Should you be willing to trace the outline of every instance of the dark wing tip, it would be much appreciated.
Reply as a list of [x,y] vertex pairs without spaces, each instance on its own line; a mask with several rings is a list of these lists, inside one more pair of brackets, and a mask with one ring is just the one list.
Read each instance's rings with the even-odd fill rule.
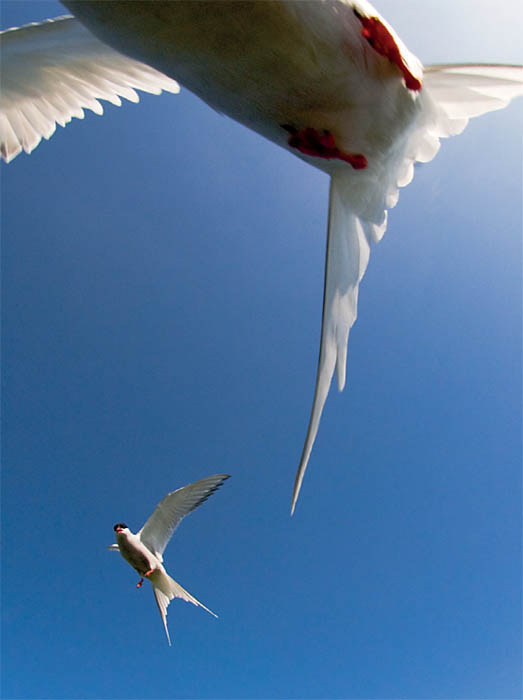
[[191,512],[204,502],[213,494],[214,494],[227,479],[231,476],[227,474],[218,474],[207,478],[216,478],[221,477],[221,480],[211,487],[209,489],[194,505],[190,512]]

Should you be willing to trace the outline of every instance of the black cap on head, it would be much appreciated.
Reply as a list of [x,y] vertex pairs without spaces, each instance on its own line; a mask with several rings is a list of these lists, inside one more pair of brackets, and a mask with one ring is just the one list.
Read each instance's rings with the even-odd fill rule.
[[119,529],[126,529],[127,527],[128,526],[124,523],[118,523],[114,525],[113,529],[115,532]]

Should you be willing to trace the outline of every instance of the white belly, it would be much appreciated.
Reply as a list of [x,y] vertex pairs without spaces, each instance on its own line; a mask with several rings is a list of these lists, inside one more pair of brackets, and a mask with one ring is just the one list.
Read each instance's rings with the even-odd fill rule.
[[[399,71],[386,59],[376,53],[361,36],[361,25],[350,5],[340,0],[326,3],[233,1],[228,0],[159,2],[64,0],[64,4],[100,39],[123,53],[152,66],[175,79],[217,110],[244,124],[287,149],[288,132],[281,126],[285,124],[331,131],[339,147],[349,152],[363,153],[369,161],[387,152],[415,117],[417,95],[406,89]],[[314,165],[329,170],[331,164],[301,156]]]

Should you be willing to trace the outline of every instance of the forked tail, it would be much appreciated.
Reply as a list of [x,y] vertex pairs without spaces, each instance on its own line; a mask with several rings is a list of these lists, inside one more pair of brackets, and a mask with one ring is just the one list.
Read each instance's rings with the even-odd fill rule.
[[165,572],[157,570],[150,575],[149,579],[153,586],[153,590],[169,644],[171,647],[171,643],[167,623],[167,609],[171,600],[175,598],[180,598],[197,606],[201,607],[214,616],[219,617],[188,592]]

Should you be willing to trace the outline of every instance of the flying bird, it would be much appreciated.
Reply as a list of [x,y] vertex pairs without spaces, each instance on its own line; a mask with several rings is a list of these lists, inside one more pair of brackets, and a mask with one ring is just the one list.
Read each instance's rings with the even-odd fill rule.
[[195,509],[214,493],[230,475],[218,474],[203,479],[169,493],[157,506],[142,528],[135,535],[123,521],[114,525],[116,544],[109,545],[108,549],[119,552],[126,561],[137,571],[141,578],[137,584],[137,588],[141,587],[145,577],[151,582],[155,598],[163,623],[169,645],[171,644],[167,623],[167,609],[171,600],[175,598],[180,598],[203,608],[212,615],[217,616],[168,575],[163,565],[163,553],[174,532],[183,518]]
[[387,210],[396,205],[400,189],[412,180],[415,162],[429,162],[438,152],[441,138],[461,133],[470,118],[505,107],[513,97],[523,95],[523,66],[458,64],[423,66],[374,7],[365,0],[320,0],[316,2],[227,0],[161,2],[64,0],[63,4],[75,15],[5,31],[2,36],[2,91],[0,107],[0,147],[3,158],[10,162],[22,149],[28,153],[73,117],[83,118],[85,108],[102,113],[101,99],[120,105],[120,97],[138,101],[136,90],[177,92],[179,82],[220,113],[230,116],[330,176],[329,210],[320,352],[312,410],[292,495],[291,514],[294,510],[335,371],[340,392],[345,386],[348,334],[356,319],[359,284],[368,264],[371,244],[380,241],[387,226]]

